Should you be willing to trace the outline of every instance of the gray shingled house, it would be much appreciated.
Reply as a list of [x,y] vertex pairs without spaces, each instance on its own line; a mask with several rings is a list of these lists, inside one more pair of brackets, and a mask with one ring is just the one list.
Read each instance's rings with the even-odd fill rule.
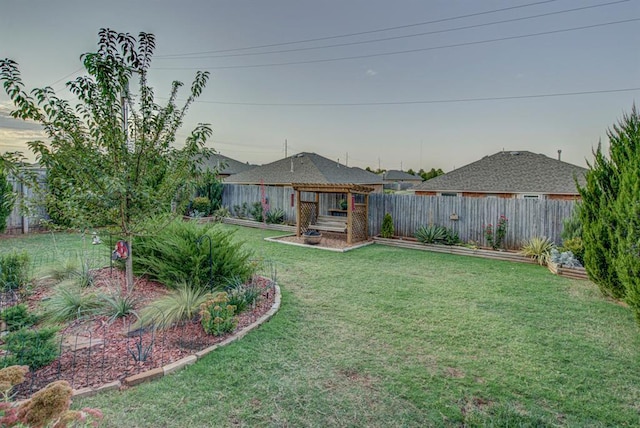
[[256,167],[256,165],[244,163],[238,161],[218,153],[209,156],[202,164],[203,169],[218,169],[218,175],[221,179],[229,176],[235,174],[247,171]]
[[286,158],[226,177],[223,183],[236,184],[243,184],[277,186],[290,186],[294,183],[323,184],[355,184],[373,187],[375,192],[383,192],[383,181],[381,177],[375,174],[356,167],[349,167],[314,153],[303,152]]
[[422,182],[422,178],[419,176],[413,175],[403,171],[397,170],[390,170],[383,173],[382,175],[384,187],[385,189],[400,190],[405,190]]
[[445,174],[426,181],[412,188],[416,195],[482,197],[554,199],[575,200],[580,198],[574,179],[575,177],[581,185],[585,185],[585,176],[587,169],[540,154],[536,154],[528,151],[501,151]]

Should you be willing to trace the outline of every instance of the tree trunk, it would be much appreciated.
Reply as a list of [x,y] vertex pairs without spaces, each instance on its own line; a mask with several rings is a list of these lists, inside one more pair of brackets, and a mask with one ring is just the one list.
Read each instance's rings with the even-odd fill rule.
[[134,284],[133,275],[132,251],[132,244],[133,238],[130,234],[127,238],[127,242],[129,253],[128,251],[128,256],[125,261],[125,280],[127,292],[132,292]]

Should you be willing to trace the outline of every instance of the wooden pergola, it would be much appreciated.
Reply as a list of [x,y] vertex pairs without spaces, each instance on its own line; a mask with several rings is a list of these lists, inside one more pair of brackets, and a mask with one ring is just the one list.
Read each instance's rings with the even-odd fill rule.
[[[296,193],[297,206],[296,211],[296,236],[300,236],[309,229],[317,229],[335,232],[335,227],[327,227],[321,228],[317,221],[320,217],[320,193],[346,195],[347,206],[346,213],[346,239],[348,244],[368,239],[368,211],[369,193],[373,192],[375,188],[354,184],[319,184],[295,183],[291,185]],[[304,201],[301,197],[302,193],[315,193],[314,201]],[[364,203],[355,203],[355,195],[364,195]]]

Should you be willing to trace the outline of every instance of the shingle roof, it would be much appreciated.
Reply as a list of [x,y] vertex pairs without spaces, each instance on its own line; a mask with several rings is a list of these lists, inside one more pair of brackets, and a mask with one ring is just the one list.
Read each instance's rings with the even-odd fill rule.
[[578,194],[574,180],[574,175],[582,186],[586,183],[584,177],[587,169],[539,154],[526,151],[508,152],[502,151],[442,175],[426,181],[412,188],[418,191],[475,192],[494,193],[531,193],[554,194]]
[[382,184],[382,178],[377,175],[356,167],[349,167],[314,153],[301,153],[296,155],[286,158],[236,174],[225,179],[225,183],[250,184],[258,184],[262,182],[268,185],[289,185],[293,183],[314,183],[318,184],[327,183]]
[[212,155],[203,162],[202,166],[206,168],[219,168],[223,165],[225,167],[217,172],[221,175],[230,175],[246,171],[254,168],[257,166],[247,163],[243,163],[218,153]]
[[389,170],[383,174],[383,180],[388,181],[419,181],[417,182],[423,181],[421,177],[413,175],[403,171],[397,170]]

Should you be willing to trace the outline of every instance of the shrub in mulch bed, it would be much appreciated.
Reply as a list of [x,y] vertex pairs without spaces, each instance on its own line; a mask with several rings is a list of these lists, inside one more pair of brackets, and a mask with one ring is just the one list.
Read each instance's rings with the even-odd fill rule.
[[[152,369],[164,366],[222,341],[234,333],[218,336],[206,335],[199,319],[184,322],[164,330],[147,329],[132,331],[131,327],[136,320],[133,314],[110,323],[105,315],[88,320],[80,320],[70,324],[61,333],[63,338],[60,344],[61,354],[54,362],[36,371],[30,371],[26,376],[25,382],[16,387],[17,398],[24,398],[55,380],[67,380],[75,390],[85,387],[96,387]],[[253,282],[262,289],[261,296],[253,307],[237,315],[238,319],[236,331],[253,323],[272,307],[275,297],[272,281],[258,276]],[[134,288],[134,293],[139,294],[142,301],[147,302],[166,293],[166,287],[160,284],[144,280],[138,282]],[[116,271],[109,275],[109,269],[102,269],[100,277],[122,274]]]

